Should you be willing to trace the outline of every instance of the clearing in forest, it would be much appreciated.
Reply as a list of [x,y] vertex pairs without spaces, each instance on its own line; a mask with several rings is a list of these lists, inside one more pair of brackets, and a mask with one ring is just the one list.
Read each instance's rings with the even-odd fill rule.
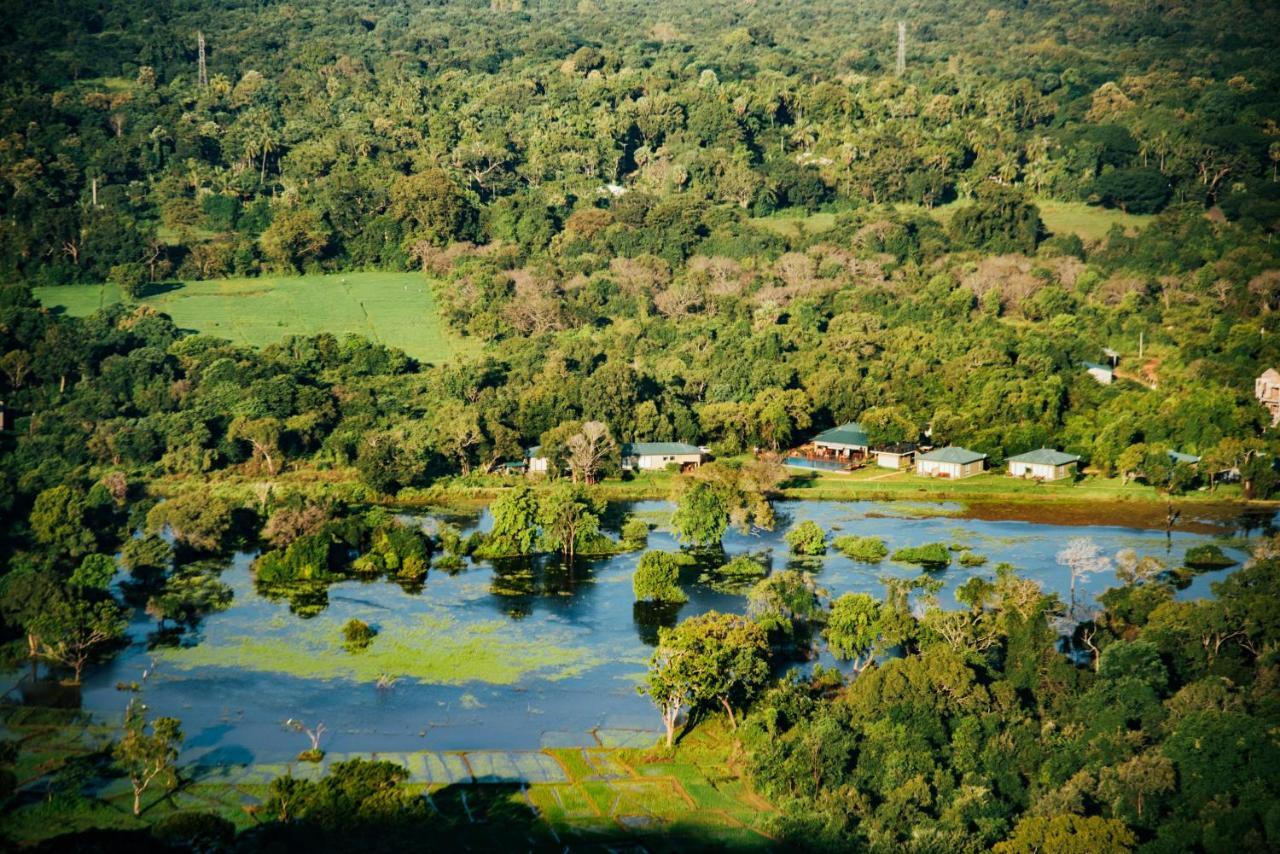
[[[178,327],[252,346],[268,345],[291,335],[356,333],[383,344],[399,348],[421,361],[442,363],[469,349],[469,343],[446,332],[438,315],[428,280],[421,273],[358,272],[287,277],[267,277],[156,284],[150,287],[140,301],[172,316]],[[89,315],[103,306],[122,301],[119,291],[113,284],[54,286],[34,289],[41,303],[76,316]]]

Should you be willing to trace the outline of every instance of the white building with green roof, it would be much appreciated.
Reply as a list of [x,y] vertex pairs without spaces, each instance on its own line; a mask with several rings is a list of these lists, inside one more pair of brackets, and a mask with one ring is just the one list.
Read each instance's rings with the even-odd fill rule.
[[621,448],[621,465],[624,470],[664,470],[669,464],[676,463],[683,470],[698,466],[704,461],[706,456],[701,448],[689,444],[676,442],[637,442],[623,444]]
[[964,478],[983,473],[988,455],[957,446],[946,446],[918,456],[916,460],[916,473],[923,476],[951,479]]
[[1042,448],[1008,458],[1008,471],[1011,476],[1051,481],[1072,477],[1081,457],[1052,449]]

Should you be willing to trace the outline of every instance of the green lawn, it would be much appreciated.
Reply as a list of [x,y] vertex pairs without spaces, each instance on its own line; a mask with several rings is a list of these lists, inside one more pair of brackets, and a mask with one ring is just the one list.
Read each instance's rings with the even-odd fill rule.
[[[389,346],[398,347],[419,360],[440,363],[471,349],[471,343],[446,333],[436,313],[434,300],[427,281],[421,273],[362,272],[354,273],[188,282],[168,291],[161,285],[141,301],[171,315],[179,327],[253,346],[267,345],[290,335],[357,333]],[[46,306],[62,308],[70,314],[82,317],[121,299],[114,285],[76,285],[35,288],[35,294]]]
[[[1046,230],[1052,236],[1074,233],[1086,242],[1103,240],[1113,225],[1118,224],[1130,232],[1139,230],[1147,225],[1154,217],[1128,214],[1119,210],[1090,205],[1083,202],[1036,198],[1035,203],[1039,209]],[[970,204],[970,200],[963,199],[928,210],[918,205],[900,204],[896,206],[899,211],[926,213],[947,226],[956,212]]]

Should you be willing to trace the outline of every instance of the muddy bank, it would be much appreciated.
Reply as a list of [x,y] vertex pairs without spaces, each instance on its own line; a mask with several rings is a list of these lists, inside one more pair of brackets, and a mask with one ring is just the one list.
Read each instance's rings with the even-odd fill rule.
[[1208,535],[1252,535],[1269,533],[1274,527],[1278,510],[1275,506],[1232,502],[1176,502],[1171,506],[1175,517],[1170,521],[1170,505],[1154,502],[1104,502],[1093,500],[1086,502],[985,500],[980,498],[963,500],[965,517],[989,521],[1019,521],[1043,524],[1077,526],[1115,525],[1152,530],[1169,530]]

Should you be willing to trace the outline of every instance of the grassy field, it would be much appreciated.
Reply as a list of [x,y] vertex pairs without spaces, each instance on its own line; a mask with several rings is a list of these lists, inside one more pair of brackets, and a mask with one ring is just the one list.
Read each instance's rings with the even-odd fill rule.
[[[776,810],[751,789],[743,773],[733,735],[718,716],[703,721],[673,749],[624,747],[606,731],[597,732],[598,748],[547,748],[541,751],[430,751],[378,755],[410,770],[409,789],[423,794],[454,842],[469,842],[475,850],[579,849],[612,850],[766,849],[774,842],[769,830]],[[262,810],[270,780],[286,774],[315,779],[323,767],[307,763],[202,766],[198,763],[181,768],[179,785],[171,792],[156,785],[144,795],[142,817],[131,815],[131,793],[125,779],[98,778],[75,787],[59,780],[59,773],[97,757],[119,730],[68,711],[18,708],[0,716],[7,735],[22,744],[17,772],[19,793],[0,813],[6,837],[25,846],[61,833],[92,829],[141,830],[176,812],[196,811],[218,814],[243,831],[270,818]],[[325,765],[355,756],[331,755]],[[637,743],[638,732],[621,741]]]
[[[1075,234],[1087,242],[1098,241],[1104,238],[1113,225],[1119,225],[1129,232],[1141,229],[1152,220],[1152,216],[1140,216],[1078,202],[1042,199],[1035,199],[1046,229],[1050,235]],[[783,211],[771,216],[754,218],[751,222],[785,237],[797,237],[802,229],[808,234],[820,234],[835,227],[836,214],[828,212],[819,212],[807,216],[795,211]],[[970,204],[969,200],[959,200],[952,203],[928,209],[918,205],[899,204],[895,207],[902,212],[924,213],[947,225],[956,212]]]
[[[358,333],[384,344],[400,348],[418,360],[441,363],[471,348],[471,344],[447,333],[436,313],[434,300],[427,281],[420,273],[363,272],[355,273],[188,282],[175,286],[158,286],[141,301],[168,314],[183,328],[253,346],[270,344],[291,335]],[[107,284],[35,288],[36,296],[46,305],[81,317],[122,299],[117,287]]]

